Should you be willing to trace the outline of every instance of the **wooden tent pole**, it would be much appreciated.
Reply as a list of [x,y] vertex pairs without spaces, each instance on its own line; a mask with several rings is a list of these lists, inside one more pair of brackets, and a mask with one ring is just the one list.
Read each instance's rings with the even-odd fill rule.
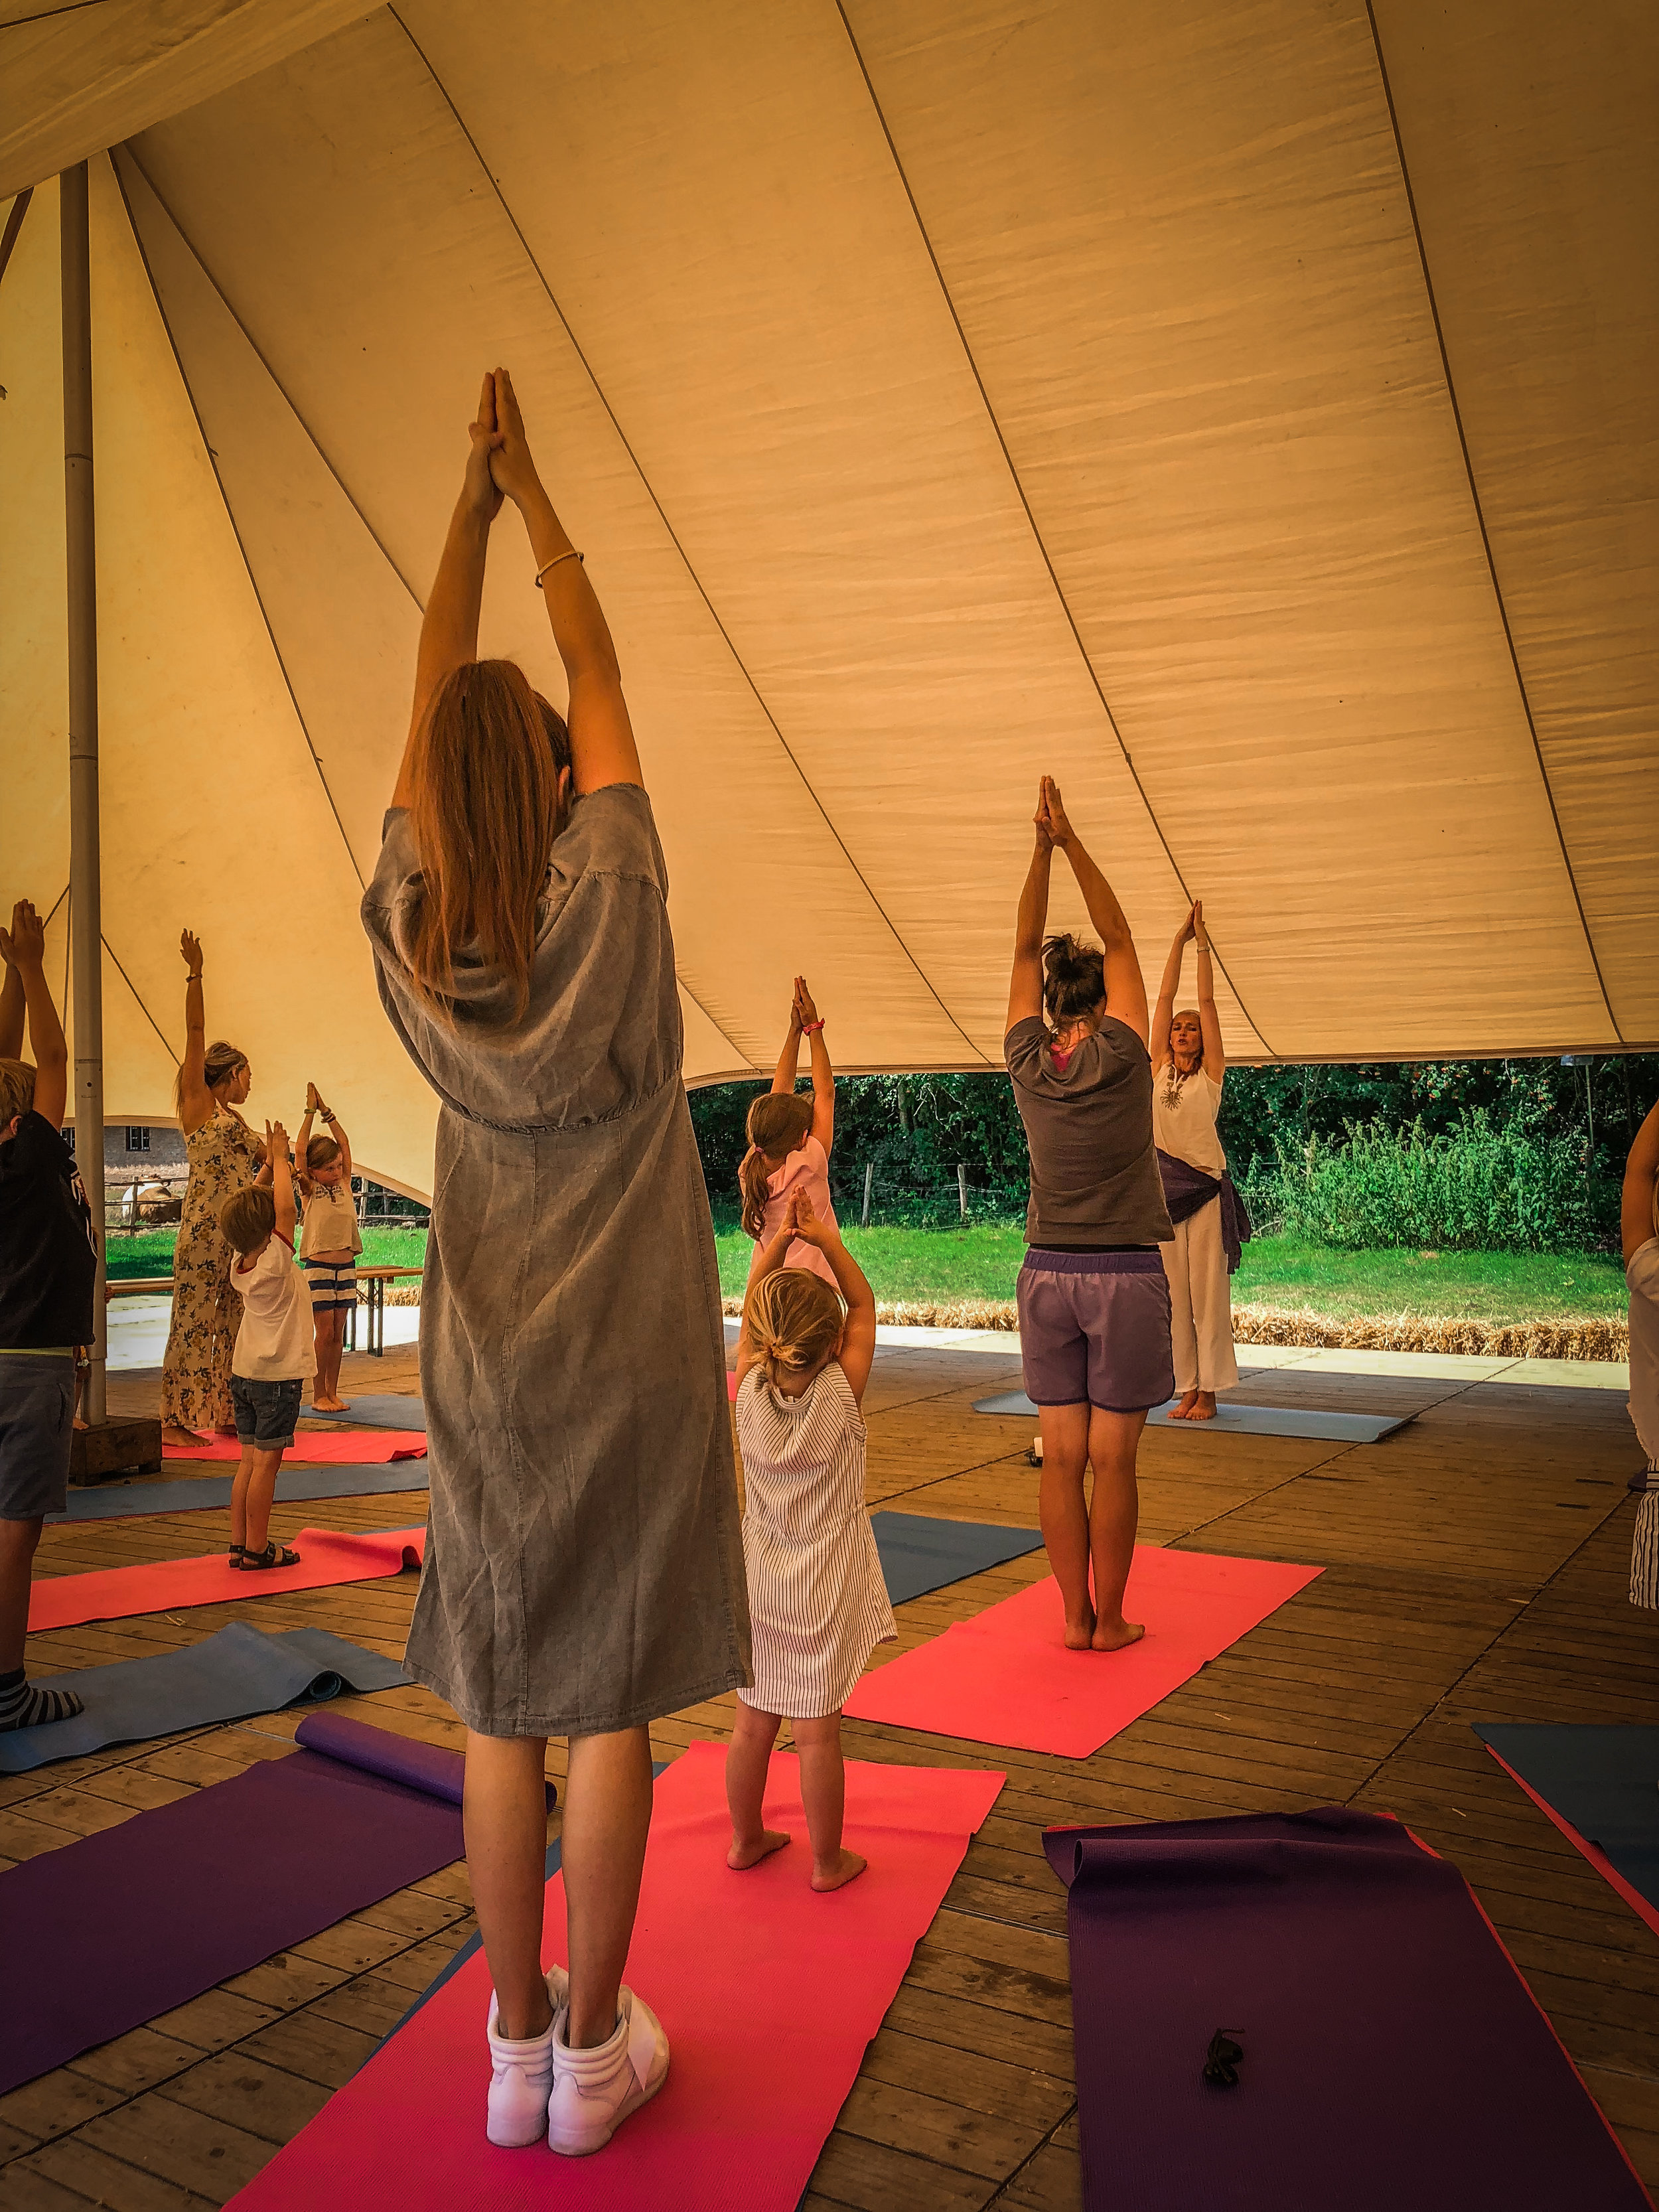
[[106,1419],[107,1330],[105,1289],[105,1211],[98,694],[89,245],[88,171],[84,161],[60,173],[62,307],[65,480],[70,843],[70,910],[74,1055],[72,1103],[78,1164],[91,1209],[98,1253],[94,1307],[95,1336],[83,1403],[84,1419],[96,1425]]

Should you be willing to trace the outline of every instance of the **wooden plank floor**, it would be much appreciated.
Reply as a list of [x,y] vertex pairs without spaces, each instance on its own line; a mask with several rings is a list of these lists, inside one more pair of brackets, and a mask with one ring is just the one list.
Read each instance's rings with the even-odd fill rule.
[[[849,1723],[848,1752],[870,1759],[1006,1768],[1009,1781],[916,1956],[821,2158],[806,2203],[873,2212],[1063,2212],[1080,2203],[1063,1897],[1041,1856],[1041,1828],[1064,1821],[1184,1817],[1348,1802],[1395,1813],[1464,1870],[1644,2178],[1659,2185],[1659,1942],[1497,1767],[1469,1729],[1471,1720],[1650,1721],[1659,1706],[1659,1626],[1626,1601],[1636,1449],[1620,1393],[1465,1378],[1260,1371],[1240,1391],[1254,1401],[1416,1414],[1413,1425],[1379,1447],[1152,1431],[1143,1450],[1143,1536],[1163,1544],[1322,1563],[1328,1571],[1297,1598],[1092,1758],[1078,1762]],[[313,2113],[473,1929],[465,1867],[456,1865],[0,2100],[0,2206],[167,2212],[224,2203]],[[883,1350],[867,1399],[871,1502],[925,1513],[1034,1525],[1037,1477],[1024,1459],[1030,1425],[973,1414],[972,1401],[1018,1379],[1009,1357],[939,1350]],[[0,1783],[0,1851],[9,1863],[52,1849],[289,1748],[291,1713],[115,1750]],[[187,1644],[240,1617],[269,1630],[313,1623],[397,1656],[415,1590],[412,1576],[52,1632],[30,1641],[40,1674]],[[50,1529],[40,1571],[63,1574],[204,1550],[222,1531],[218,1516],[171,1516]],[[900,1608],[902,1649],[1040,1577],[1039,1553]],[[423,1492],[280,1507],[273,1526],[398,1527],[424,1516]],[[348,1705],[380,1726],[452,1744],[460,1731],[435,1698],[410,1688]],[[680,1714],[652,1731],[658,1757],[728,1732],[729,1699]],[[413,1389],[413,1348],[348,1362],[347,1389]],[[155,1377],[125,1376],[112,1386],[120,1410],[154,1410]]]

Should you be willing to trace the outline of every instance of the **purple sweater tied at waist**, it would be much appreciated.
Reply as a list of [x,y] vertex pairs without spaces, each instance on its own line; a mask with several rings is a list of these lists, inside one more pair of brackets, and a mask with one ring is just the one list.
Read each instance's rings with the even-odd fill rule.
[[1220,1199],[1223,1239],[1230,1276],[1239,1267],[1243,1243],[1251,1238],[1254,1226],[1226,1170],[1218,1178],[1159,1149],[1156,1154],[1167,1207],[1172,1224],[1191,1218],[1213,1200]]

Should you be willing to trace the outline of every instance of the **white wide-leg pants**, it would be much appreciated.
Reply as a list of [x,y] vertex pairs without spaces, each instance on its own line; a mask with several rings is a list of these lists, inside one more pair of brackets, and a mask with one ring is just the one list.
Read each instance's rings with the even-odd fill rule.
[[1238,1374],[1231,1332],[1231,1291],[1222,1229],[1219,1196],[1175,1226],[1174,1239],[1159,1246],[1170,1286],[1172,1349],[1176,1392],[1223,1390],[1237,1385]]

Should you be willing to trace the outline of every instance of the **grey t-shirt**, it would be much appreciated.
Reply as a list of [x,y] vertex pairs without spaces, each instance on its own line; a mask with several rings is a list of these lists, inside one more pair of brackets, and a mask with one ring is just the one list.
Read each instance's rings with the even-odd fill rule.
[[1152,1069],[1147,1048],[1132,1028],[1108,1015],[1058,1068],[1050,1054],[1048,1031],[1039,1016],[1014,1023],[1005,1038],[1006,1060],[1027,1139],[1031,1173],[1026,1234],[1028,1244],[1155,1244],[1172,1238],[1153,1143]]

